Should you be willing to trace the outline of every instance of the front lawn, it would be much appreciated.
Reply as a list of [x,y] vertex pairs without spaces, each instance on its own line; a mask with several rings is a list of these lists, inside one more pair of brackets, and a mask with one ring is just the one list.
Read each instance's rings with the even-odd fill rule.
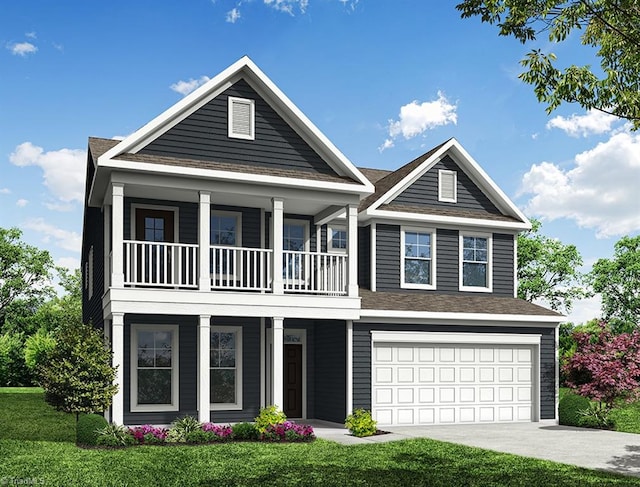
[[45,404],[41,390],[18,391],[0,388],[0,481],[10,485],[28,479],[35,485],[94,486],[122,485],[131,486],[252,486],[291,485],[344,486],[529,486],[533,485],[574,486],[623,486],[640,485],[637,479],[548,462],[424,439],[377,444],[346,446],[320,440],[310,443],[273,444],[257,443],[237,443],[200,446],[144,446],[118,450],[80,449],[73,444],[75,417],[57,413]]

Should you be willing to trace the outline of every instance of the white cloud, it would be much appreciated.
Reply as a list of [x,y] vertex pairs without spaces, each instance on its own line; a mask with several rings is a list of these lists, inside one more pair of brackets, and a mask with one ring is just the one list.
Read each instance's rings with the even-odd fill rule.
[[569,135],[573,137],[586,137],[593,134],[603,134],[611,131],[612,127],[620,118],[591,108],[585,115],[578,115],[574,114],[567,118],[560,116],[555,117],[546,124],[547,129],[557,128],[562,130]]
[[0,188],[0,194],[10,194],[11,192],[12,191],[8,188]]
[[25,33],[26,38],[35,39],[37,38],[37,36],[36,32],[32,31],[33,32],[29,32]]
[[604,238],[623,235],[640,230],[640,200],[637,195],[640,181],[640,134],[618,133],[611,136],[609,140],[575,156],[574,167],[570,169],[564,169],[556,164],[549,162],[535,163],[524,176],[519,194],[532,194],[525,208],[527,214],[552,220],[560,218],[574,219],[580,227],[596,229],[596,238]]
[[227,12],[226,18],[226,22],[230,23],[234,23],[239,19],[242,17],[238,8],[233,8],[233,9]]
[[64,267],[72,271],[80,267],[80,259],[73,257],[61,257],[55,261],[55,265],[60,267]]
[[302,14],[306,12],[309,2],[308,0],[264,0],[264,4],[282,12],[287,13],[293,16],[295,6],[297,6]]
[[171,85],[170,89],[184,96],[190,93],[196,89],[210,80],[209,76],[202,76],[198,79],[190,79],[186,81],[181,80]]
[[399,115],[399,120],[389,120],[389,137],[379,149],[381,151],[392,146],[395,139],[401,135],[407,140],[422,134],[428,130],[445,125],[457,123],[456,105],[449,102],[442,92],[438,92],[438,98],[435,100],[421,103],[415,100],[401,107]]
[[602,314],[601,311],[601,298],[599,294],[592,297],[574,301],[572,307],[571,313],[567,315],[565,321],[570,322],[576,325],[585,323],[595,318],[600,318]]
[[27,206],[29,202],[27,199],[21,199],[23,198],[16,200],[16,206],[21,207],[21,208]]
[[43,218],[34,218],[24,223],[23,226],[28,229],[33,230],[43,235],[43,242],[48,243],[53,239],[56,245],[66,250],[77,252],[80,252],[81,248],[81,237],[78,233],[61,229],[45,222]]
[[55,197],[66,203],[70,203],[74,201],[82,202],[84,194],[86,151],[77,149],[64,149],[46,152],[40,147],[34,145],[30,142],[25,142],[17,146],[9,158],[14,165],[22,167],[31,166],[40,167],[43,171],[44,183]]
[[34,45],[28,42],[21,43],[8,44],[7,47],[14,55],[18,55],[24,57],[28,54],[31,54],[37,52],[38,48]]

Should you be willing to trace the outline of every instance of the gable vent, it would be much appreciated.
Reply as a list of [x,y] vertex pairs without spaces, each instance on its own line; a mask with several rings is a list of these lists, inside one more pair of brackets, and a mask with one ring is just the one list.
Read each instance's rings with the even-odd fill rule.
[[446,202],[457,202],[457,172],[448,170],[439,170],[439,193],[438,197],[439,201]]
[[228,116],[229,122],[228,135],[232,138],[239,138],[243,139],[254,140],[255,136],[255,107],[254,100],[229,97],[229,111]]

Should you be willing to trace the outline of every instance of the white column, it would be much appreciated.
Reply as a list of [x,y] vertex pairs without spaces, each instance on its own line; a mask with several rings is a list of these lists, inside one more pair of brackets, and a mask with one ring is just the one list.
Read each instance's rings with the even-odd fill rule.
[[210,422],[210,329],[211,315],[200,315],[200,319],[198,329],[199,336],[198,345],[198,420],[202,422]]
[[117,368],[116,373],[115,382],[118,387],[117,393],[113,396],[111,421],[115,424],[123,424],[124,420],[124,328],[124,313],[113,313],[112,318],[112,365]]
[[104,238],[103,243],[104,252],[103,253],[104,285],[103,292],[106,293],[109,289],[111,282],[111,254],[110,256],[111,240],[110,230],[111,222],[111,205],[104,205],[103,210],[103,234]]
[[267,405],[266,402],[266,367],[265,360],[266,338],[266,333],[265,318],[260,318],[260,407],[263,408]]
[[272,198],[271,234],[273,243],[273,260],[272,277],[273,281],[272,292],[275,294],[284,294],[284,288],[282,275],[283,269],[283,199]]
[[[103,335],[105,347],[110,350],[112,350],[111,345],[111,320],[105,319],[103,323]],[[107,421],[107,422],[111,422],[111,413],[109,407],[103,411],[103,415]],[[105,276],[108,274],[105,272]]]
[[348,247],[347,253],[348,257],[347,288],[347,294],[351,297],[358,297],[358,288],[357,267],[358,263],[357,246],[358,216],[358,209],[356,205],[347,205],[346,210],[347,223]]
[[210,291],[211,287],[210,268],[210,192],[200,192],[199,195],[199,280],[199,291]]
[[273,404],[283,409],[284,382],[283,355],[284,355],[283,346],[284,341],[283,322],[284,321],[282,317],[272,317],[273,349],[273,353],[272,357],[273,361],[273,379],[272,386],[273,390],[272,399]]
[[346,415],[353,413],[353,321],[347,319],[346,324],[346,375],[347,373],[346,382]]
[[124,288],[124,276],[123,272],[124,266],[123,256],[124,226],[124,185],[119,183],[112,183],[112,268],[111,287],[116,288]]

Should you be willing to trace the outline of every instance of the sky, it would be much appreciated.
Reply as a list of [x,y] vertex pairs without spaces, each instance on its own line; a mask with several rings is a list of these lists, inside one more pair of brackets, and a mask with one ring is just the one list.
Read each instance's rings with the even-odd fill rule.
[[[542,234],[577,246],[585,261],[585,273],[597,259],[612,257],[615,242],[625,235],[638,235],[640,228],[640,136],[619,119],[569,104],[548,115],[529,86],[519,81],[520,61],[532,47],[555,53],[562,64],[597,63],[592,51],[580,46],[577,35],[561,46],[544,42],[524,46],[510,38],[498,37],[497,29],[476,19],[461,19],[453,1],[305,0],[213,0],[161,1],[11,0],[3,2],[0,20],[0,227],[20,227],[25,242],[49,250],[58,265],[74,268],[79,265],[87,139],[91,136],[122,139],[180,100],[186,94],[247,54],[271,79],[356,166],[394,170],[453,136],[527,216],[542,220]],[[568,319],[576,324],[600,315],[598,296],[576,303]]]

